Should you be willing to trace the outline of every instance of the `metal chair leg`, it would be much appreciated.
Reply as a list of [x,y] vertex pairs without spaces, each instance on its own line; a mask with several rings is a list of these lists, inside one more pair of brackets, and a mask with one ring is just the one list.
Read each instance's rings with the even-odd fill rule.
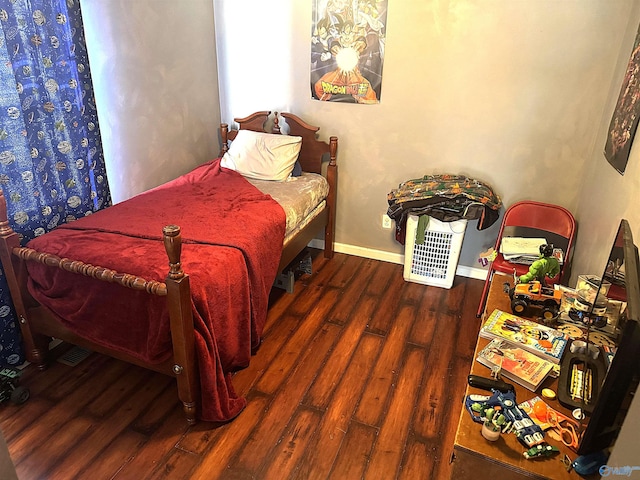
[[493,274],[493,270],[490,269],[487,274],[480,301],[476,317],[479,318],[482,316],[485,307],[489,289],[491,281]]

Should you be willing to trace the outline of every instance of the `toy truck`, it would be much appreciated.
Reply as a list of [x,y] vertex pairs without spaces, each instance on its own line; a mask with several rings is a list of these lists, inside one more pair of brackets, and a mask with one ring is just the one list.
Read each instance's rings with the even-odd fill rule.
[[16,369],[6,367],[1,369],[0,370],[0,403],[10,400],[14,404],[18,405],[22,404],[28,400],[30,393],[27,388],[18,385],[19,379],[21,372]]
[[551,287],[544,286],[540,281],[533,281],[528,283],[516,283],[512,286],[508,283],[504,283],[503,289],[509,296],[511,300],[511,308],[513,313],[519,316],[525,315],[530,307],[539,307],[542,311],[541,317],[547,321],[555,318],[558,314],[561,302],[562,292]]

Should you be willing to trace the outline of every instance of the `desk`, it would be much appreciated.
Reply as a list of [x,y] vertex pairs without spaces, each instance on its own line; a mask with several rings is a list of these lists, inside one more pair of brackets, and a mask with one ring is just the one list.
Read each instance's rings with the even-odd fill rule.
[[[467,478],[496,480],[517,479],[526,478],[564,480],[582,478],[574,472],[568,472],[561,461],[565,454],[573,461],[578,455],[560,442],[551,439],[549,435],[545,435],[545,441],[559,448],[561,453],[551,457],[526,460],[522,454],[526,449],[517,439],[514,434],[501,434],[497,441],[489,442],[480,435],[481,424],[474,422],[462,404],[458,427],[456,433],[452,458],[452,479],[458,480]],[[504,282],[513,280],[510,276],[495,274],[488,294],[486,312],[491,312],[496,308],[510,313],[510,299],[503,291],[502,287]],[[505,380],[515,386],[516,400],[520,402],[533,398],[544,388],[551,388],[557,391],[557,379],[547,378],[535,393],[513,382]],[[479,351],[490,341],[479,336],[470,373],[486,377],[490,377],[490,370],[475,360]],[[571,412],[555,399],[546,401],[550,406],[566,415],[571,416]],[[486,395],[490,392],[467,386],[465,395],[474,394]]]

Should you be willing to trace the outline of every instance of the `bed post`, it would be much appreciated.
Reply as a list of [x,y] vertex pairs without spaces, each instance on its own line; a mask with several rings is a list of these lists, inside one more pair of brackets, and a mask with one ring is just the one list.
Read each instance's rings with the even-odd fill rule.
[[173,372],[176,376],[178,387],[178,394],[189,424],[196,424],[196,400],[198,393],[197,367],[195,353],[195,340],[189,281],[189,277],[182,269],[180,261],[181,249],[181,242],[180,227],[175,225],[168,225],[163,228],[163,236],[165,248],[168,256],[170,269],[166,279],[167,293],[174,357]]
[[31,331],[22,294],[22,290],[16,274],[13,252],[14,248],[20,247],[18,234],[12,229],[8,221],[7,208],[6,199],[0,189],[0,257],[3,268],[16,313],[18,317],[26,356],[29,361],[37,365],[38,369],[43,370],[46,368],[46,354],[48,349],[47,340],[43,337],[38,337],[37,341]]
[[325,258],[333,258],[334,250],[335,231],[337,196],[337,162],[336,164],[338,140],[337,136],[330,136],[330,160],[327,169],[327,179],[330,189],[327,199],[329,210],[329,216],[325,230],[325,245],[324,254]]

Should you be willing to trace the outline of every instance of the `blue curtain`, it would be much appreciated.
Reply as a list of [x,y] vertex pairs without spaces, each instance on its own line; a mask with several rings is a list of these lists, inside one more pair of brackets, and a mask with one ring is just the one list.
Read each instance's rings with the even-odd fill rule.
[[[0,186],[6,198],[10,224],[21,237],[23,243],[59,225],[89,214],[111,204],[111,199],[106,174],[80,9],[79,0],[0,0],[0,24],[3,32],[0,38]],[[15,365],[24,361],[18,326],[3,271],[0,274],[0,364]]]

